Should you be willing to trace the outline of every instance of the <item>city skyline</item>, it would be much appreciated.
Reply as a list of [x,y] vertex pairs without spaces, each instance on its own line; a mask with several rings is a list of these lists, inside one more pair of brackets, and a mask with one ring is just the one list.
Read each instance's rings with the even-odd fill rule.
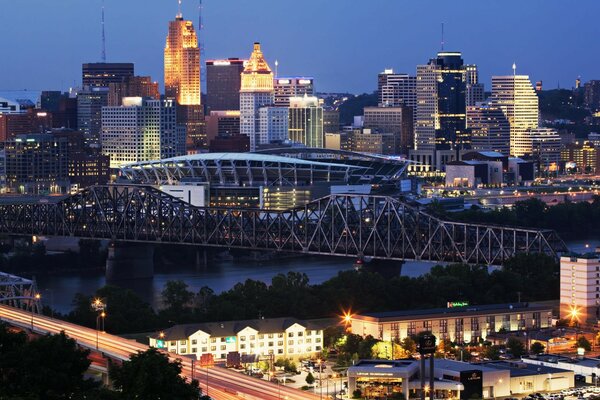
[[[545,88],[572,87],[577,76],[581,75],[584,82],[594,78],[594,67],[600,59],[593,42],[600,30],[593,20],[600,6],[591,1],[580,2],[579,14],[576,19],[569,4],[558,1],[533,1],[521,4],[515,11],[513,1],[494,4],[464,1],[459,4],[441,4],[433,8],[431,2],[407,3],[379,1],[343,8],[340,0],[322,4],[316,0],[305,2],[296,17],[290,15],[289,5],[271,0],[250,2],[218,1],[204,1],[204,31],[201,39],[207,48],[201,62],[213,58],[244,57],[250,44],[255,41],[261,41],[268,63],[279,60],[279,75],[314,75],[316,90],[322,92],[372,92],[377,86],[376,74],[390,67],[397,72],[415,73],[416,65],[424,64],[441,49],[441,22],[445,24],[445,49],[462,52],[466,64],[478,64],[482,81],[489,91],[491,76],[510,74],[513,61],[517,63],[517,73],[531,75],[532,81],[543,80]],[[63,89],[79,85],[81,63],[101,61],[100,0],[82,4],[72,0],[50,5],[40,0],[22,0],[0,15],[0,35],[16,39],[4,41],[0,48],[11,55],[10,62],[4,65],[0,80],[0,91],[26,89],[30,90]],[[106,0],[107,62],[135,62],[138,73],[151,76],[162,84],[162,60],[167,24],[177,13],[177,1],[164,2],[133,0],[121,5],[114,0]],[[183,1],[183,17],[198,23],[198,1]],[[564,59],[576,57],[577,63],[563,63]],[[25,25],[31,35],[22,34]]]

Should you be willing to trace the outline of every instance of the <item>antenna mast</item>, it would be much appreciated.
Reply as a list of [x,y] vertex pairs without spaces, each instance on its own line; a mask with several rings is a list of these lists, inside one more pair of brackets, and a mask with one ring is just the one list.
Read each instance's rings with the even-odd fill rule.
[[102,43],[101,60],[104,64],[106,61],[106,48],[105,27],[105,4],[104,0],[102,0],[102,9],[101,18],[102,38]]
[[205,64],[203,61],[205,53],[205,48],[203,34],[204,29],[203,20],[203,7],[202,0],[199,0],[198,13],[198,43],[200,55],[200,68],[201,74],[200,78],[201,82],[204,82],[206,78]]
[[444,51],[444,43],[445,45],[444,38],[444,24],[442,21],[441,26],[441,51]]

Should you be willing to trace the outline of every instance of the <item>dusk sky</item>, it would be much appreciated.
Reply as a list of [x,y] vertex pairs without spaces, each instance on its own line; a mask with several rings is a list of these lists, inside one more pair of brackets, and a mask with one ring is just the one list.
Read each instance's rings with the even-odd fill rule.
[[[441,22],[445,23],[445,50],[462,51],[465,62],[480,66],[480,76],[488,91],[491,75],[510,74],[513,61],[517,62],[517,72],[530,75],[533,81],[543,80],[544,88],[571,87],[579,74],[583,81],[600,78],[600,23],[600,1],[532,0],[504,0],[500,1],[356,0],[204,0],[204,30],[205,58],[248,57],[254,41],[260,41],[267,59],[273,68],[275,59],[279,59],[279,75],[297,75],[314,76],[317,91],[372,92],[376,87],[376,74],[386,68],[414,74],[416,64],[424,64],[440,50]],[[24,89],[33,90],[62,89],[81,84],[81,63],[100,61],[101,46],[100,19],[101,0],[0,0],[0,91]],[[150,75],[163,84],[163,51],[168,23],[177,13],[177,0],[106,0],[107,62],[135,62],[136,75]],[[198,23],[198,0],[183,0],[183,16]]]

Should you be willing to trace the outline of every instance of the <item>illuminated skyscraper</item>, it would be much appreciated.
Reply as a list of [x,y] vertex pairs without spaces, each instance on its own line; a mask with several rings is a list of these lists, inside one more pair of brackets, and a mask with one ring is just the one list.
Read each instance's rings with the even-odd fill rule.
[[310,77],[276,77],[274,84],[274,104],[278,107],[289,107],[291,97],[314,96],[314,78]]
[[474,106],[478,103],[483,102],[485,98],[484,89],[484,85],[479,82],[478,69],[476,65],[473,64],[465,66],[466,74],[466,107]]
[[201,98],[200,93],[200,53],[197,36],[192,21],[184,20],[180,12],[174,21],[169,21],[169,29],[164,52],[164,70],[165,92],[166,98],[175,99],[179,105],[200,105]]
[[467,126],[471,132],[471,145],[473,150],[484,151],[495,151],[508,156],[510,149],[510,126],[508,121],[502,108],[485,104],[479,104],[467,107]]
[[260,43],[254,43],[253,51],[241,75],[240,104],[240,133],[249,137],[250,141],[250,151],[256,150],[257,145],[261,143],[260,138],[260,121],[259,108],[272,105],[274,102],[274,89],[273,74],[265,59],[260,47]]
[[309,97],[305,95],[304,97],[290,97],[289,120],[289,139],[294,142],[306,145],[307,147],[320,148],[324,148],[323,121],[323,109],[319,104],[318,97]]
[[539,115],[538,106],[538,98],[533,86],[527,75],[515,75],[504,76],[492,76],[492,88],[491,105],[502,108],[508,120],[510,127],[510,154],[514,156],[519,157],[532,152],[531,141],[528,130],[537,128]]
[[414,111],[416,104],[416,77],[401,73],[394,73],[393,69],[386,69],[378,75],[378,107],[397,107],[406,106],[411,107]]

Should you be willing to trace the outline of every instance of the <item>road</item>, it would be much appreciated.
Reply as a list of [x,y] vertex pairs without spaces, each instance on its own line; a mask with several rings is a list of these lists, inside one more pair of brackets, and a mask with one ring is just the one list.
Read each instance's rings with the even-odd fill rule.
[[[74,339],[82,347],[95,351],[99,351],[114,359],[121,360],[128,360],[131,355],[139,351],[145,351],[150,347],[137,342],[70,323],[61,320],[39,315],[33,315],[26,311],[0,304],[0,320],[7,322],[11,325],[31,330],[37,334],[58,333],[64,331],[66,335]],[[254,378],[219,367],[206,368],[196,367],[193,376],[198,380],[203,391],[216,400],[235,400],[239,399],[256,400],[275,400],[279,399],[296,400],[314,400],[319,399],[318,395],[301,391]],[[180,359],[183,369],[181,374],[190,380],[192,377],[192,363],[191,359],[179,357],[173,354],[168,353],[171,360]]]

